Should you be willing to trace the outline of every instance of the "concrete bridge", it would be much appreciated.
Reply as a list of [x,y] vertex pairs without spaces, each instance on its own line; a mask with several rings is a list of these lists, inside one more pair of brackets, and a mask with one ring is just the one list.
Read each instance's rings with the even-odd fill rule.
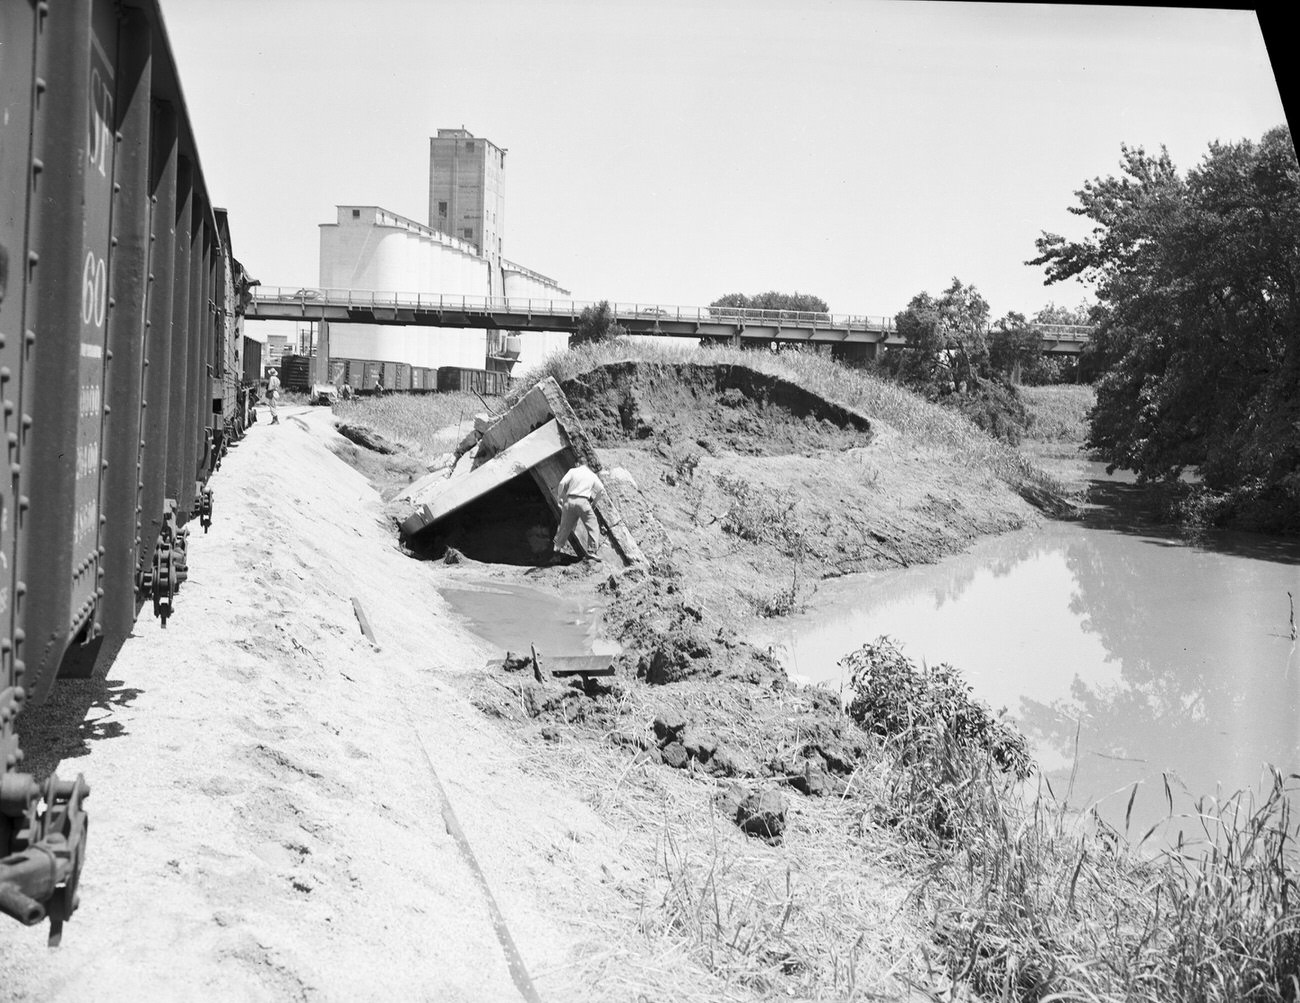
[[[575,332],[582,309],[596,305],[586,301],[412,293],[254,286],[245,317],[254,320],[280,320],[533,331]],[[848,354],[875,355],[876,346],[902,346],[907,342],[895,329],[892,317],[726,307],[692,307],[610,302],[613,318],[631,334],[723,340],[733,343],[806,342],[846,347]],[[1076,355],[1087,344],[1092,328],[1084,326],[1038,325],[1043,334],[1043,352]],[[847,346],[862,346],[856,352]]]

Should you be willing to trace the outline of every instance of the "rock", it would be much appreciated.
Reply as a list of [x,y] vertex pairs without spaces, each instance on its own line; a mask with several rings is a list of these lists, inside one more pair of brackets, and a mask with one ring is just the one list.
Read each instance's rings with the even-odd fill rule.
[[801,773],[797,773],[789,778],[789,783],[797,790],[806,795],[819,797],[826,796],[834,792],[834,786],[831,776],[827,773],[824,763],[819,759],[808,759],[803,761],[803,768]]
[[716,776],[752,777],[759,775],[760,767],[758,761],[747,752],[724,745],[719,745],[710,756],[707,765],[708,772]]
[[736,824],[746,833],[758,836],[769,841],[781,840],[786,824],[787,804],[785,799],[779,792],[769,790],[749,794],[741,803],[737,809],[735,817]]
[[718,743],[716,736],[710,733],[694,729],[688,729],[681,741],[690,757],[706,764],[717,749]]
[[638,752],[634,757],[633,763],[644,763],[661,764],[663,761],[662,752],[656,747],[649,747]]
[[672,711],[666,711],[657,716],[653,723],[654,732],[661,745],[676,741],[687,728],[689,724],[687,720],[680,712]]
[[714,799],[719,811],[729,818],[735,819],[742,804],[753,792],[746,785],[732,781],[725,784],[720,785]]
[[856,765],[857,757],[853,752],[843,746],[836,743],[824,743],[816,746],[815,748],[825,762],[827,768],[830,772],[845,775],[852,773]]
[[532,661],[529,655],[515,655],[512,651],[507,651],[504,659],[498,664],[507,672],[518,672],[526,670],[531,673],[532,669]]
[[665,764],[674,768],[683,768],[689,760],[685,747],[679,742],[674,741],[663,747],[661,751],[662,757]]

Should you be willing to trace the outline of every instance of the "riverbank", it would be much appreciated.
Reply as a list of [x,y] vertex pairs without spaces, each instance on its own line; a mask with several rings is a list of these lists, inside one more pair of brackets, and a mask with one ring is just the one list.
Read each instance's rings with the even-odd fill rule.
[[[808,998],[908,994],[908,980],[935,989],[949,978],[925,963],[926,934],[907,898],[922,862],[892,830],[901,814],[875,739],[843,714],[837,697],[821,689],[792,686],[771,655],[748,642],[744,624],[815,600],[816,583],[829,575],[933,560],[982,535],[1035,524],[1041,516],[1020,494],[1025,466],[962,419],[887,384],[843,381],[843,371],[817,359],[769,360],[761,372],[814,392],[829,404],[824,413],[798,413],[779,386],[736,379],[754,355],[647,353],[616,360],[587,352],[588,368],[555,374],[598,449],[611,489],[649,561],[649,571],[596,568],[512,568],[476,564],[461,553],[435,573],[449,585],[487,577],[591,596],[605,607],[605,629],[628,648],[612,686],[588,691],[542,685],[494,667],[463,680],[463,691],[479,708],[546,748],[558,782],[581,790],[602,774],[619,776],[615,790],[601,794],[602,811],[619,821],[640,859],[655,858],[662,869],[657,920],[692,957],[699,997],[660,983],[669,998],[764,998],[774,992]],[[779,796],[781,837],[777,846],[758,844],[733,824],[740,802],[762,793]],[[405,416],[379,420],[367,408],[416,407],[385,402],[341,408],[344,417],[411,443]],[[430,459],[447,449],[453,431],[412,447]],[[446,420],[461,403],[427,401]],[[520,635],[513,647],[526,650],[531,638]]]
[[[994,457],[988,448],[956,450],[952,431],[909,439],[882,419],[878,386],[838,387],[831,401],[855,401],[879,440],[828,447],[821,430],[791,436],[787,415],[714,393],[691,361],[656,354],[631,360],[597,352],[563,357],[549,367],[602,443],[601,455],[653,561],[648,575],[562,570],[524,573],[568,591],[590,587],[607,601],[606,627],[632,650],[609,689],[580,692],[487,676],[466,690],[479,708],[553,748],[557,782],[581,788],[608,771],[618,771],[618,790],[601,798],[601,809],[647,839],[645,793],[682,774],[720,811],[700,817],[684,803],[654,826],[676,929],[698,969],[729,987],[819,999],[902,993],[910,983],[947,996],[964,984],[991,998],[1036,998],[1054,991],[1101,999],[1123,988],[1132,998],[1173,999],[1215,980],[1232,994],[1248,986],[1281,993],[1295,932],[1282,898],[1244,894],[1259,879],[1294,888],[1294,863],[1283,854],[1251,853],[1198,871],[1199,850],[1154,861],[1125,847],[1140,838],[1064,812],[1048,795],[1024,802],[1012,775],[975,748],[938,740],[916,746],[916,727],[881,733],[844,718],[837,695],[790,684],[770,658],[747,642],[745,624],[790,608],[837,568],[814,552],[804,565],[796,542],[836,516],[828,509],[799,527],[797,510],[821,483],[839,493],[847,458],[875,463],[871,477],[911,520],[894,517],[941,553],[967,498],[943,494],[946,475],[992,477],[1003,493],[967,525],[996,510],[1011,525],[1024,525],[1017,475],[1030,464]],[[768,861],[739,849],[752,843],[727,824],[744,798],[777,791],[787,812],[780,853],[790,882],[781,896]],[[1275,843],[1289,826],[1281,781],[1248,823]],[[1280,934],[1247,938],[1247,949],[1202,962],[1197,952],[1242,925]],[[863,895],[894,902],[890,941],[860,908]],[[1231,842],[1242,803],[1205,807],[1223,818],[1217,836]],[[791,576],[781,604],[752,587],[784,572]],[[1068,428],[1041,436],[1063,458],[1074,450]],[[870,535],[850,533],[833,549],[857,558]],[[793,375],[803,387],[825,385],[815,363]],[[1200,929],[1197,911],[1211,903],[1217,925]],[[1069,389],[1076,424],[1088,392]],[[741,931],[757,950],[737,952],[733,942]],[[792,360],[763,359],[787,377]],[[828,454],[839,478],[814,466]],[[898,422],[922,429],[930,414]],[[879,647],[860,659],[879,665]],[[766,901],[769,913],[740,907]]]
[[[1193,973],[1227,997],[1254,984],[1227,978],[1238,945],[1284,967],[1295,938],[1277,894],[1295,894],[1294,872],[1278,861],[1275,817],[1207,873],[1192,858],[1154,864],[1116,852],[1123,838],[1018,796],[1015,778],[935,715],[901,729],[876,724],[908,718],[886,699],[918,677],[880,649],[858,660],[874,714],[845,715],[838,692],[794,685],[745,633],[760,611],[716,613],[711,596],[746,610],[744,593],[699,579],[744,565],[751,542],[721,507],[698,538],[718,552],[692,567],[690,548],[664,548],[645,572],[583,565],[544,569],[414,561],[397,546],[386,498],[445,453],[482,401],[435,395],[372,402],[409,426],[378,429],[402,443],[390,454],[354,444],[332,427],[362,409],[305,409],[253,428],[217,472],[217,522],[191,545],[191,572],[166,631],[142,619],[107,679],[59,686],[54,704],[19,721],[25,745],[42,764],[91,779],[93,832],[79,910],[56,953],[43,950],[43,930],[5,926],[0,979],[11,999],[493,999],[521,996],[501,930],[542,1000],[963,999],[974,989],[989,998],[1182,999],[1177,964],[1211,959]],[[630,649],[609,686],[566,687],[513,672],[452,613],[439,589],[485,576],[608,603],[610,630],[626,629]],[[872,441],[837,448],[831,428],[814,455],[754,456],[759,464],[841,463],[848,452],[919,475],[964,491],[963,477],[982,482],[993,510],[1035,520],[1014,478],[1029,465],[898,399],[870,385],[836,397],[871,421]],[[634,485],[654,519],[672,517],[676,474],[651,437],[607,449],[653,452],[665,462]],[[971,516],[934,488],[888,514],[903,528]],[[960,679],[925,684],[927,706],[949,708],[973,726],[986,719],[961,701]],[[870,451],[908,423],[925,432],[876,458]],[[714,446],[724,477],[746,477],[745,458]],[[713,413],[764,420],[763,409],[712,400]],[[377,643],[363,637],[352,600],[360,602]]]

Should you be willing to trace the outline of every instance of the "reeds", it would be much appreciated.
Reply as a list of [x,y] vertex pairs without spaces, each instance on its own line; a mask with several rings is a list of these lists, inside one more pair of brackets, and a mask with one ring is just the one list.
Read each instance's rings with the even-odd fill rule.
[[1127,839],[1103,823],[1068,812],[1046,791],[1025,800],[1000,779],[987,775],[962,790],[965,815],[956,815],[949,853],[939,856],[921,894],[931,915],[944,971],[952,985],[968,984],[984,998],[998,1001],[1110,1000],[1292,1003],[1300,997],[1300,914],[1297,910],[1297,861],[1291,803],[1297,788],[1275,771],[1260,803],[1244,792],[1222,801],[1202,799],[1190,814],[1173,818],[1198,823],[1202,838],[1155,850]]

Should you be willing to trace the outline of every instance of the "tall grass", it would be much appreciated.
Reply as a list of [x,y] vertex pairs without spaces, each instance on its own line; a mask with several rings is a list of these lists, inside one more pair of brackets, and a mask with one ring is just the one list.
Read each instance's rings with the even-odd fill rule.
[[[1069,811],[1050,790],[1022,791],[1022,761],[1006,755],[1006,726],[987,711],[971,705],[966,687],[943,672],[918,671],[884,637],[845,658],[853,672],[850,714],[884,740],[886,767],[877,816],[931,856],[930,874],[919,893],[929,912],[945,981],[951,987],[969,986],[985,999],[1004,1001],[1257,1001],[1294,1003],[1300,996],[1300,879],[1292,805],[1300,776],[1285,777],[1273,770],[1260,801],[1244,791],[1224,800],[1202,798],[1181,821],[1194,823],[1197,838],[1158,848],[1146,845],[1157,826],[1133,842],[1127,830],[1135,786],[1122,833],[1096,817]],[[1175,797],[1165,781],[1171,814]]]
[[[488,411],[482,400],[475,394],[459,391],[422,394],[389,394],[378,397],[363,397],[334,403],[333,411],[340,421],[365,426],[404,446],[423,458],[430,459],[453,448],[472,426],[474,415]],[[493,403],[498,411],[504,406],[498,401]]]
[[1087,414],[1095,403],[1095,389],[1088,385],[1052,385],[1054,386],[1020,387],[1019,393],[1033,420],[1024,435],[1026,439],[1049,442],[1082,443],[1088,434]]
[[971,787],[968,802],[979,807],[956,842],[958,852],[937,864],[925,891],[949,978],[972,985],[983,997],[996,1000],[1173,1001],[1291,1003],[1300,998],[1300,917],[1295,825],[1291,806],[1297,787],[1275,772],[1260,802],[1244,792],[1223,801],[1203,798],[1192,815],[1204,834],[1199,841],[1162,849],[1152,858],[1102,825],[1089,828],[1042,793],[1026,803],[989,783]]
[[541,365],[523,374],[520,385],[512,392],[512,399],[549,375],[560,383],[604,364],[627,361],[666,365],[689,363],[744,366],[785,379],[827,399],[843,404],[890,426],[915,443],[944,450],[961,463],[987,470],[1015,487],[1026,483],[1060,493],[1064,486],[1009,447],[993,439],[960,414],[931,403],[897,383],[862,370],[851,369],[818,354],[801,352],[772,353],[711,346],[664,345],[625,338],[578,348],[549,356]]

